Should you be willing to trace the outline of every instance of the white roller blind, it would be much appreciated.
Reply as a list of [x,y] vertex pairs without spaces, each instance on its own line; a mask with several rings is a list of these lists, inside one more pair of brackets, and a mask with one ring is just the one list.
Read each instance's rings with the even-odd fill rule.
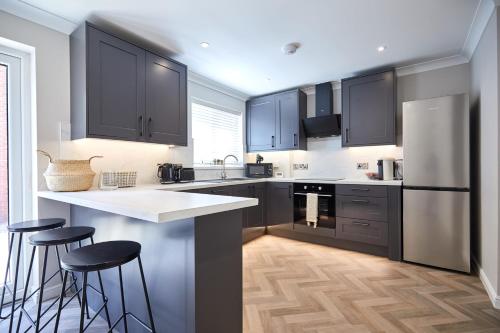
[[192,133],[194,149],[194,164],[200,166],[208,166],[213,165],[213,159],[223,159],[227,154],[232,154],[238,157],[239,162],[229,158],[227,160],[227,165],[242,165],[243,157],[242,118],[241,112],[235,112],[218,109],[195,103],[192,103]]

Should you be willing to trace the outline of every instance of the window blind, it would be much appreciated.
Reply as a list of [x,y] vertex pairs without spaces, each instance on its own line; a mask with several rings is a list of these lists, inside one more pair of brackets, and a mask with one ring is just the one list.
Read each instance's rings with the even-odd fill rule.
[[192,103],[192,131],[194,155],[194,164],[200,166],[208,166],[214,164],[214,159],[222,159],[229,154],[237,156],[239,163],[232,159],[227,159],[227,165],[242,165],[243,161],[242,115],[240,112],[234,112],[217,109],[200,104]]

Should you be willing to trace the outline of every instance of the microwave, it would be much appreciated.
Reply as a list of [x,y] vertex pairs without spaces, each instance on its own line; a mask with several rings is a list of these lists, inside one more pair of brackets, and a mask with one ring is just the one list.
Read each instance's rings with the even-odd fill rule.
[[246,166],[246,177],[253,178],[264,178],[273,177],[273,164],[271,163],[247,163]]

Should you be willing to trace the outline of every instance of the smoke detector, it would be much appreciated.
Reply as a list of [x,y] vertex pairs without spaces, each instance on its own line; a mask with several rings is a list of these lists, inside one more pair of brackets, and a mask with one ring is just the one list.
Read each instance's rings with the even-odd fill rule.
[[298,43],[289,43],[285,45],[284,45],[281,50],[286,55],[291,55],[295,54],[297,50],[300,46],[300,44]]

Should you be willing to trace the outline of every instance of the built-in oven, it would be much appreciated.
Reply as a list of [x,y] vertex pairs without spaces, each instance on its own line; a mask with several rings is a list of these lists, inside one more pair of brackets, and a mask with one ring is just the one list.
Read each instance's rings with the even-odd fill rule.
[[[335,184],[303,183],[294,183],[294,229],[298,231],[303,231],[312,233],[334,235],[336,225],[335,210]],[[318,218],[316,226],[307,223],[306,219],[307,203],[307,193],[316,193],[318,196]]]

